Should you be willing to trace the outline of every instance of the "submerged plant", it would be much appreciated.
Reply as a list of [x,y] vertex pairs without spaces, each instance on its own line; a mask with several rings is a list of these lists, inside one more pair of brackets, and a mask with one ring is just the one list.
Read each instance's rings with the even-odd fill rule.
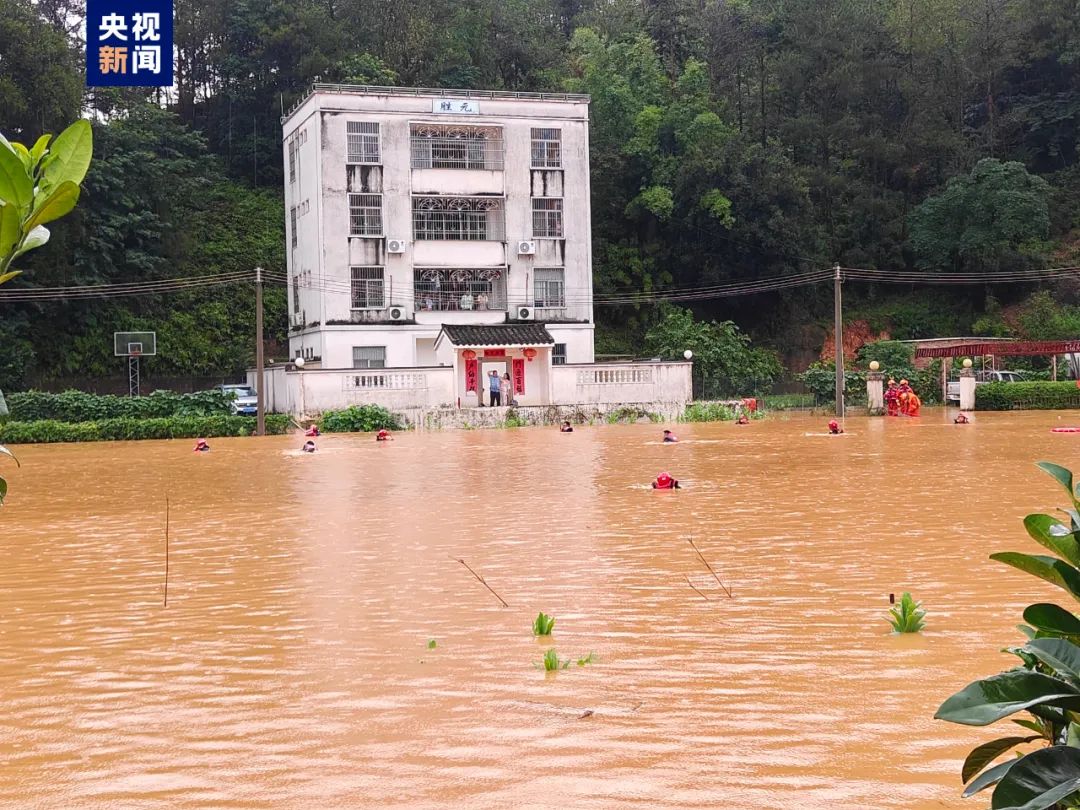
[[568,669],[571,662],[570,659],[560,659],[556,652],[555,648],[550,648],[545,653],[541,665],[544,671],[548,672]]
[[430,649],[436,649],[437,645],[437,641],[434,639],[430,639],[427,643],[427,648]]
[[582,667],[588,664],[596,663],[599,660],[595,653],[596,652],[590,652],[588,656],[577,659],[577,666]]
[[916,602],[909,592],[904,592],[899,605],[890,609],[888,620],[896,633],[917,633],[925,628],[925,611],[921,609],[921,602]]
[[540,611],[533,623],[533,634],[537,636],[549,636],[552,632],[555,622],[555,618]]
[[[1023,736],[1010,735],[980,745],[970,752],[961,769],[967,797],[995,785],[991,804],[998,810],[1044,810],[1080,807],[1080,616],[1055,604],[1043,603],[1031,605],[1022,613],[1027,624],[1018,626],[1028,643],[1005,650],[1019,657],[1022,666],[972,683],[945,701],[934,717],[962,725],[985,726],[1025,710],[1030,717],[1011,721],[1032,734]],[[1062,510],[1069,520],[1068,525],[1049,515],[1035,514],[1025,518],[1024,525],[1031,538],[1052,552],[1053,556],[1009,552],[993,554],[991,558],[1041,578],[1080,601],[1080,503],[1070,470],[1042,461],[1037,465],[1056,480],[1069,492],[1070,506]],[[993,765],[994,760],[1018,746],[1035,742],[1044,743],[1040,748]]]

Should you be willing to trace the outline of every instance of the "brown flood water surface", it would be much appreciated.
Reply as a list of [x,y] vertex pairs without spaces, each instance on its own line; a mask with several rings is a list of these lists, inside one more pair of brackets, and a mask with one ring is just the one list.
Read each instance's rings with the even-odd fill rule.
[[[960,800],[959,766],[969,747],[1003,734],[933,721],[938,703],[969,681],[1013,665],[999,650],[1014,641],[1024,605],[1056,596],[1053,588],[986,559],[993,550],[1032,550],[1020,522],[1025,514],[1061,506],[1061,491],[1031,465],[1042,458],[1077,467],[1080,436],[1049,433],[1077,414],[980,414],[971,426],[954,426],[941,411],[916,420],[849,419],[844,437],[823,436],[826,417],[780,416],[745,427],[723,424],[677,426],[682,444],[663,447],[654,425],[580,427],[568,436],[551,429],[403,434],[384,446],[365,436],[324,436],[314,456],[299,454],[300,437],[213,440],[211,454],[193,454],[187,441],[23,447],[0,518],[5,542],[0,578],[0,806],[7,808],[852,808],[963,808],[986,803]],[[927,633],[909,638],[887,634],[888,594],[911,590],[929,611]],[[596,652],[597,662],[548,675],[534,668],[550,645],[572,660]],[[165,494],[172,500],[169,605],[162,608]],[[540,609],[557,619],[551,641],[534,640],[530,623]],[[693,554],[691,536],[734,593],[729,600]],[[680,492],[652,492],[647,483],[662,469],[683,480]],[[464,557],[511,606],[506,609],[454,559]]]

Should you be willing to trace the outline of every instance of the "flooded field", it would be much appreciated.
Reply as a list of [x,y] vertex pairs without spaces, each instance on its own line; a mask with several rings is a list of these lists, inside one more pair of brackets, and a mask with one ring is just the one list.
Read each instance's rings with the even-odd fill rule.
[[[981,799],[960,800],[959,765],[970,746],[1002,734],[932,721],[940,701],[972,680],[1013,664],[997,650],[1016,639],[1021,608],[1055,593],[1052,587],[986,559],[993,550],[1032,550],[1020,522],[1025,513],[1061,506],[1060,490],[1032,465],[1042,458],[1080,468],[1080,435],[1051,434],[1051,426],[1080,423],[1077,413],[979,414],[970,426],[954,426],[940,410],[919,420],[849,419],[844,437],[821,436],[827,417],[781,416],[745,427],[723,424],[676,426],[683,443],[664,447],[653,425],[582,427],[565,436],[550,428],[403,435],[383,446],[366,436],[325,436],[316,455],[300,455],[298,437],[212,440],[212,453],[194,454],[188,441],[23,447],[0,518],[4,541],[0,581],[0,806],[7,808],[906,808],[981,807]],[[928,632],[912,638],[888,635],[888,594],[911,590],[928,611]],[[597,662],[547,675],[535,667],[550,646],[574,660],[594,652]],[[534,640],[530,623],[540,609],[557,617],[551,642]],[[169,603],[163,608],[165,496],[170,500]],[[663,469],[682,480],[680,492],[652,492],[647,483]],[[729,600],[693,553],[691,536],[734,594]],[[510,605],[505,609],[455,558],[464,558]]]

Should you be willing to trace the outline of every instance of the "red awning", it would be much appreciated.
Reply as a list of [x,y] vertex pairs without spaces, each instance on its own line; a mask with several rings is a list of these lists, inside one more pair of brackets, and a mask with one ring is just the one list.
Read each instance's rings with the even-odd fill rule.
[[1080,339],[1069,341],[1004,341],[964,343],[945,347],[918,347],[915,354],[916,359],[993,355],[998,356],[1044,356],[1080,352]]

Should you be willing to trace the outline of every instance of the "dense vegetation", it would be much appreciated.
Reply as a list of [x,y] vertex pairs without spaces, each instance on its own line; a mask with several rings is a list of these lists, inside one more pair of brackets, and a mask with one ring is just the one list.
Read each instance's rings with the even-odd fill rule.
[[320,429],[324,432],[370,432],[382,429],[395,430],[403,429],[403,424],[398,416],[385,408],[377,405],[355,405],[344,409],[327,411],[322,414],[319,421]]
[[167,391],[156,391],[149,395],[135,398],[107,395],[97,395],[72,390],[57,394],[33,391],[8,395],[7,400],[11,419],[17,421],[53,420],[67,422],[78,422],[122,418],[144,419],[174,417],[230,415],[232,395],[216,391],[209,391],[192,394],[178,394]]
[[[254,435],[256,423],[255,417],[220,416],[178,416],[163,418],[115,418],[81,422],[46,420],[25,422],[11,421],[0,425],[0,441],[11,444],[159,439]],[[284,434],[289,426],[287,415],[267,414],[266,419],[266,434]]]
[[[739,282],[843,264],[896,274],[916,269],[944,273],[1016,270],[1079,264],[1080,6],[1071,0],[454,0],[435,4],[395,0],[269,0],[263,3],[176,0],[177,87],[168,93],[82,88],[78,0],[0,0],[0,131],[28,142],[92,110],[97,148],[80,207],[56,227],[52,242],[27,260],[20,287],[146,280],[284,265],[280,116],[314,80],[520,90],[567,90],[591,93],[595,279],[598,294]],[[20,387],[31,376],[117,373],[108,338],[113,329],[156,328],[162,352],[145,363],[150,372],[206,375],[234,372],[251,359],[251,287],[236,285],[164,296],[7,305],[0,326],[0,388]],[[845,287],[848,316],[896,339],[967,332],[1051,337],[1080,325],[1080,283],[1039,290],[1034,284],[927,289],[858,282]],[[696,323],[715,323],[731,338],[728,322],[801,367],[819,351],[828,329],[832,291],[823,285],[736,298],[693,301]],[[662,315],[653,304],[599,307],[599,352],[640,354]],[[283,289],[268,294],[269,336],[284,339],[287,325]],[[750,371],[752,387],[776,373],[764,354]]]
[[977,386],[975,400],[976,410],[1010,410],[1015,408],[1032,409],[1061,409],[1076,408],[1080,403],[1080,392],[1074,382],[1026,381],[1017,383],[992,382]]

